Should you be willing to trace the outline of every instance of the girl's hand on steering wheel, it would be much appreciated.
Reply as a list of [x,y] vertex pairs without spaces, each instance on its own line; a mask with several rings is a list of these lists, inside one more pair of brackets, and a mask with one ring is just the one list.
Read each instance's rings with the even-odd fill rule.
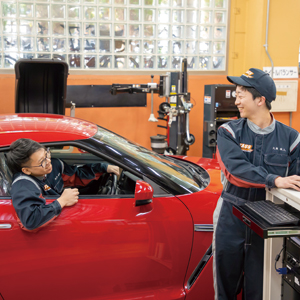
[[107,173],[113,173],[117,175],[121,174],[120,173],[119,170],[119,167],[117,166],[112,165],[108,165],[107,169]]

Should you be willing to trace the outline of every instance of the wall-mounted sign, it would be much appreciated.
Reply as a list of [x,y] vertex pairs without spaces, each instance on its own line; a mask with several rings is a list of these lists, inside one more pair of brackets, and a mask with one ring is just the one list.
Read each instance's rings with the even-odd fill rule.
[[[278,78],[283,78],[281,79],[288,78],[298,78],[298,68],[296,67],[274,67],[273,72],[273,79]],[[271,75],[271,67],[263,67],[263,71],[264,71],[270,75]]]

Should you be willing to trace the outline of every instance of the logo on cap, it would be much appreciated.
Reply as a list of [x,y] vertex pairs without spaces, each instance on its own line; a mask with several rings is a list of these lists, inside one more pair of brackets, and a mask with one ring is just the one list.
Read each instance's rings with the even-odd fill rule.
[[253,78],[252,74],[253,75],[255,74],[249,70],[245,72],[242,76],[246,76],[248,78]]

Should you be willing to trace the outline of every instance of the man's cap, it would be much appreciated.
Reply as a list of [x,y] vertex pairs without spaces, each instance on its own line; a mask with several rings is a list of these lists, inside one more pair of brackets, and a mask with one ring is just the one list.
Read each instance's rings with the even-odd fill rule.
[[276,87],[274,82],[272,78],[265,72],[259,69],[253,68],[251,68],[242,75],[240,77],[232,76],[227,76],[228,81],[232,83],[246,87],[252,87],[255,89],[270,102],[276,99]]

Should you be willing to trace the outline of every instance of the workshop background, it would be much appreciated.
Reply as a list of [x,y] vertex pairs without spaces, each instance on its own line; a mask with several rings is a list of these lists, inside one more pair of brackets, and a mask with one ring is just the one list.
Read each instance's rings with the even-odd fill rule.
[[[210,84],[228,84],[226,78],[227,74],[239,76],[252,67],[260,68],[272,66],[265,50],[266,22],[268,0],[230,0],[230,8],[227,62],[227,72],[206,72],[188,71],[188,90],[191,94],[191,102],[195,105],[190,113],[190,131],[197,139],[188,152],[188,156],[202,156],[203,116],[204,86]],[[157,123],[148,122],[151,110],[151,95],[147,94],[147,107],[76,108],[76,117],[92,121],[131,140],[151,149],[150,137],[159,134],[165,134],[165,129],[157,127]],[[296,0],[271,0],[269,12],[268,51],[276,67],[285,66],[298,66],[299,58],[300,17],[299,19],[300,1]],[[154,74],[154,82],[159,82],[159,75],[164,73],[133,71],[126,72],[110,71],[97,72],[98,76],[88,71],[79,75],[69,74],[67,85],[110,85],[114,83],[151,83],[150,74]],[[15,113],[15,76],[13,71],[6,74],[0,74],[0,114]],[[290,126],[290,112],[282,112],[274,114],[276,119]],[[300,131],[300,109],[292,114],[292,127]],[[154,111],[156,118],[159,104],[166,99],[154,95]],[[298,91],[298,107],[300,107],[300,95]],[[67,108],[66,115],[71,114]]]

